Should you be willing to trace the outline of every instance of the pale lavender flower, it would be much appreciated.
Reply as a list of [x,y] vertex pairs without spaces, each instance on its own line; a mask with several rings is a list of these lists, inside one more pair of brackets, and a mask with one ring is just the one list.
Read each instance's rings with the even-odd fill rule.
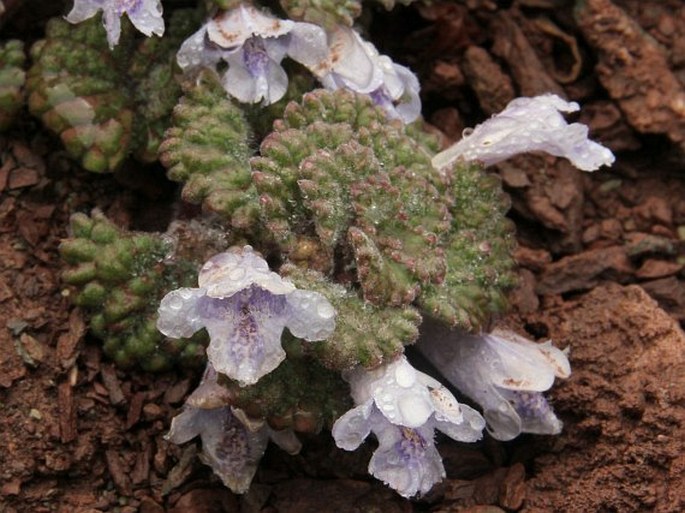
[[420,87],[417,77],[407,68],[395,63],[388,57],[380,54],[372,43],[363,40],[357,32],[348,27],[337,27],[331,34],[330,50],[327,59],[310,68],[326,89],[335,90],[342,88],[351,90],[358,93],[370,95],[374,102],[385,110],[391,118],[401,119],[404,123],[410,123],[420,115],[421,105],[419,94]]
[[562,425],[542,393],[552,387],[555,377],[566,378],[571,374],[569,361],[565,353],[552,345],[550,341],[543,343],[532,342],[509,331],[497,330],[489,334],[475,335],[435,330],[419,339],[417,347],[450,382],[466,395],[482,406],[489,431],[494,438],[505,441],[513,439],[522,432],[553,435],[561,433]]
[[465,405],[460,405],[451,393],[437,381],[413,368],[403,356],[375,370],[356,369],[346,374],[356,406],[347,412],[335,422],[332,433],[338,447],[350,451],[356,449],[372,431],[379,444],[369,463],[369,472],[405,497],[426,493],[446,475],[443,464],[434,442],[435,429],[439,430],[457,441],[473,442],[481,438],[485,422],[478,412]]
[[103,23],[107,33],[107,37],[110,49],[118,44],[121,31],[121,16],[126,13],[133,25],[141,32],[149,37],[153,34],[161,37],[164,33],[164,21],[162,15],[162,7],[161,0],[74,0],[74,6],[65,19],[71,23],[78,23],[95,16],[98,11],[103,10]]
[[215,66],[222,60],[229,64],[222,78],[222,83],[226,91],[241,102],[271,104],[281,99],[287,90],[288,78],[280,63],[287,56],[306,66],[313,66],[327,55],[327,42],[325,32],[316,25],[279,19],[261,12],[253,6],[242,4],[235,9],[221,12],[183,43],[177,55],[178,64],[184,69],[200,66]]
[[611,165],[615,159],[611,151],[607,148],[588,139],[588,127],[580,123],[568,124],[560,112],[577,112],[580,106],[574,102],[567,102],[553,93],[529,98],[517,98],[510,102],[505,109],[471,130],[467,131],[461,140],[434,157],[432,163],[435,168],[439,170],[450,165],[459,158],[467,162],[479,161],[488,166],[504,160],[517,154],[537,151],[541,151],[555,156],[567,158],[576,167],[584,171],[593,171],[604,165]]
[[275,369],[286,357],[281,345],[281,333],[286,326],[295,337],[310,341],[323,340],[331,335],[335,328],[335,310],[325,297],[316,292],[296,289],[294,285],[269,269],[266,261],[253,251],[249,245],[245,247],[216,255],[204,264],[199,274],[199,288],[182,288],[168,293],[161,301],[157,326],[162,333],[173,338],[189,337],[204,326],[209,332],[210,342],[207,352],[209,361],[217,371],[239,382],[242,386],[254,384],[263,376]]
[[181,413],[172,419],[171,427],[166,439],[176,444],[182,444],[200,435],[202,443],[201,460],[212,468],[215,474],[235,493],[246,493],[270,439],[292,455],[300,451],[300,444],[292,430],[274,431],[263,422],[251,420],[240,410],[227,406],[222,397],[226,390],[217,383],[217,372],[208,364],[201,384],[189,397]]

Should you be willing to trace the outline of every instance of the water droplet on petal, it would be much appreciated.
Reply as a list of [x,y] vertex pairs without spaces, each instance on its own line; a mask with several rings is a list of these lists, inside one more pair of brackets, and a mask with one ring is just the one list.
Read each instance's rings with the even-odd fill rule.
[[404,388],[409,388],[415,383],[416,379],[416,374],[414,369],[410,365],[406,364],[407,365],[400,365],[396,368],[395,373],[395,380],[398,385]]

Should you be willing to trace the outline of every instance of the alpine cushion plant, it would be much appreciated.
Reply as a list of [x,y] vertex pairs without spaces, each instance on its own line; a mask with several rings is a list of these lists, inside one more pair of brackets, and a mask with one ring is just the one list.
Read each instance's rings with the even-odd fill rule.
[[[183,182],[182,197],[210,215],[194,227],[205,235],[171,240],[173,235],[136,235],[116,230],[97,216],[74,218],[74,237],[61,245],[64,258],[72,267],[64,279],[84,289],[76,300],[92,311],[94,333],[108,336],[106,346],[121,364],[139,356],[162,368],[160,354],[175,346],[196,357],[206,330],[209,337],[205,377],[172,422],[168,440],[179,444],[200,436],[203,460],[236,493],[247,492],[269,438],[295,453],[300,445],[293,432],[314,433],[329,427],[339,448],[354,450],[372,433],[379,443],[369,463],[369,472],[406,498],[427,493],[446,473],[434,441],[436,429],[457,441],[479,441],[486,426],[494,438],[509,440],[523,432],[557,434],[562,427],[542,393],[571,372],[565,354],[548,344],[534,344],[507,332],[473,335],[506,310],[506,296],[515,283],[513,225],[506,217],[508,201],[496,176],[482,169],[520,152],[541,151],[568,158],[580,169],[593,170],[614,160],[611,151],[589,140],[587,126],[566,122],[562,114],[579,107],[553,95],[517,99],[453,146],[437,154],[437,142],[415,122],[421,111],[418,78],[409,70],[381,54],[351,26],[362,5],[356,1],[281,0],[279,8],[293,19],[279,19],[256,3],[216,0],[203,25],[189,14],[185,30],[176,30],[173,11],[164,39],[148,39],[135,46],[125,14],[144,35],[161,35],[164,30],[160,0],[76,0],[67,22],[81,22],[103,10],[104,31],[95,18],[75,26],[53,19],[46,40],[34,46],[35,63],[26,80],[32,108],[87,168],[98,171],[118,171],[130,153],[146,162],[161,161],[173,181]],[[483,408],[483,415],[458,401],[440,382],[412,367],[403,349],[417,340],[422,321],[439,323],[443,332],[435,336],[425,330],[419,347],[453,384]],[[76,128],[57,115],[63,111],[76,118]],[[202,261],[196,288],[189,283]],[[324,88],[305,93],[317,79]],[[303,66],[282,67],[287,57]],[[212,239],[203,249],[192,240]],[[263,110],[243,104],[275,105]],[[296,99],[282,109],[283,97]]]
[[164,21],[162,16],[163,12],[161,0],[74,0],[73,8],[65,18],[71,23],[78,23],[93,17],[101,10],[103,11],[103,24],[106,30],[110,50],[119,43],[121,32],[121,16],[126,14],[136,28],[148,37],[154,34],[161,37],[164,33]]
[[338,446],[346,450],[356,450],[372,431],[380,443],[369,462],[369,472],[405,497],[410,497],[428,492],[434,485],[445,477],[445,471],[434,441],[436,428],[455,440],[473,443],[481,438],[485,422],[479,413],[468,406],[459,404],[452,394],[436,380],[412,367],[404,355],[397,359],[371,371],[359,368],[347,373],[346,378],[350,382],[351,392],[356,406],[338,419],[333,427],[332,434]]
[[296,337],[309,341],[326,339],[335,330],[335,310],[323,296],[316,292],[296,289],[294,285],[270,270],[266,261],[253,251],[249,245],[213,257],[203,265],[198,278],[199,288],[181,288],[168,293],[161,301],[157,326],[162,333],[173,338],[189,337],[205,326],[211,339],[207,352],[209,361],[217,371],[245,385],[251,385],[273,370],[284,360],[286,355],[281,345],[281,335],[285,326]]

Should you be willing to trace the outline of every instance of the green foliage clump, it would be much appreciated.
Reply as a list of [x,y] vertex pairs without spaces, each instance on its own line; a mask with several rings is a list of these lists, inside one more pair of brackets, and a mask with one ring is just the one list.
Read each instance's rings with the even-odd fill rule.
[[0,131],[4,131],[10,126],[14,119],[16,114],[22,107],[24,94],[23,90],[25,79],[25,72],[23,68],[25,60],[24,47],[23,42],[16,40],[11,40],[0,44]]
[[242,409],[252,418],[265,418],[274,429],[291,428],[298,432],[317,433],[324,427],[330,429],[334,421],[352,406],[347,384],[338,373],[325,368],[319,363],[303,354],[303,344],[299,341],[291,339],[283,343],[289,356],[279,367],[264,377],[255,385],[243,387],[229,380],[222,382],[227,388],[231,405]]
[[338,25],[352,26],[354,19],[358,17],[361,13],[361,0],[280,0],[280,4],[291,19],[313,23],[324,27],[327,29],[331,29]]
[[185,94],[173,112],[173,121],[160,148],[160,159],[167,168],[169,179],[185,182],[182,193],[183,199],[191,203],[202,204],[207,211],[219,213],[237,228],[246,228],[255,222],[257,215],[257,201],[256,192],[252,184],[249,158],[252,153],[249,144],[251,132],[242,110],[227,97],[215,74],[206,70],[188,87]]
[[418,311],[410,306],[393,307],[389,306],[381,307],[369,303],[360,298],[358,293],[341,285],[330,282],[326,277],[315,271],[302,269],[290,263],[281,267],[280,273],[300,289],[316,291],[326,297],[336,310],[336,328],[333,334],[324,341],[304,344],[305,350],[327,368],[341,371],[351,369],[359,364],[370,369],[380,366],[384,361],[389,361],[402,354],[405,345],[413,343],[418,337],[418,328],[422,319]]
[[183,286],[193,286],[195,277],[195,264],[187,261],[164,261],[171,250],[170,242],[159,234],[129,233],[116,227],[100,212],[94,211],[92,215],[73,214],[70,225],[72,236],[61,243],[59,250],[62,258],[70,266],[63,274],[63,280],[77,289],[74,302],[90,313],[90,331],[104,342],[104,352],[124,368],[137,364],[146,370],[158,371],[166,369],[176,362],[195,365],[204,360],[204,333],[189,339],[174,340],[165,338],[156,328],[157,308],[162,297],[170,290]]
[[78,160],[85,169],[98,173],[111,172],[117,169],[129,154],[133,153],[143,161],[153,161],[171,111],[181,93],[181,89],[175,79],[175,55],[181,43],[195,26],[195,15],[190,11],[175,11],[164,38],[147,38],[137,45],[129,22],[123,22],[120,43],[113,51],[109,49],[104,29],[98,16],[75,25],[58,18],[49,21],[46,31],[46,38],[37,42],[30,51],[34,62],[27,75],[27,87],[30,111],[42,120],[46,127],[58,135],[72,157]]
[[498,183],[475,164],[459,164],[448,173],[438,173],[431,165],[432,149],[410,135],[400,121],[391,121],[367,97],[344,91],[331,92],[318,90],[304,96],[302,102],[288,104],[282,119],[274,123],[274,132],[265,138],[260,147],[260,156],[252,159],[254,185],[259,193],[262,221],[271,232],[283,255],[299,265],[316,269],[334,278],[340,273],[352,273],[361,287],[364,299],[377,307],[417,305],[424,311],[454,326],[470,329],[478,328],[490,313],[501,311],[506,290],[513,285],[512,261],[509,254],[513,240],[509,223],[504,216],[507,206]]

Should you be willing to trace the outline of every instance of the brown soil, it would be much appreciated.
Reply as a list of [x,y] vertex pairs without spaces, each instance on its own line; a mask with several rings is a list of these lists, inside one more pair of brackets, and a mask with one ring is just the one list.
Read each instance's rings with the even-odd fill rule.
[[351,454],[337,450],[326,432],[305,441],[303,454],[292,458],[270,447],[250,493],[240,498],[225,490],[196,457],[195,444],[178,447],[163,440],[170,421],[199,376],[174,373],[158,375],[119,371],[103,357],[97,342],[89,338],[80,312],[72,307],[59,278],[60,263],[56,250],[70,213],[98,206],[123,227],[145,224],[170,200],[153,180],[136,193],[111,178],[73,172],[59,148],[41,136],[12,136],[0,141],[0,319],[0,486],[0,512],[140,513],[259,512],[267,513],[350,512],[642,512],[685,512],[685,337],[679,323],[685,323],[685,174],[682,149],[685,136],[685,7],[679,0],[585,0],[577,18],[565,0],[506,1],[468,0],[398,9],[371,29],[389,51],[421,73],[427,116],[449,139],[500,108],[516,95],[554,91],[584,104],[581,118],[619,157],[614,168],[585,175],[561,160],[537,156],[520,157],[496,168],[512,198],[512,218],[518,227],[521,285],[512,295],[513,312],[500,321],[533,338],[552,338],[559,347],[569,347],[573,376],[553,389],[551,399],[566,428],[560,437],[524,437],[504,445],[488,438],[476,446],[440,441],[449,477],[421,501],[405,501],[365,475],[370,448]]

